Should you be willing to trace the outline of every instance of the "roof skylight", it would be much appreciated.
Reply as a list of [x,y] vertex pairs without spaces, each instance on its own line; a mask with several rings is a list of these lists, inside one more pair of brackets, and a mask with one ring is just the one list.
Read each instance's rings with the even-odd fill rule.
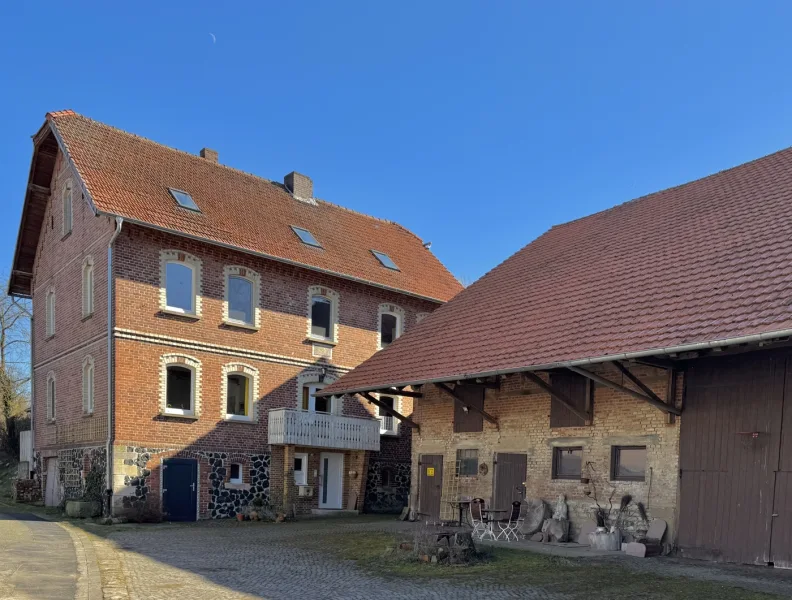
[[375,250],[370,250],[373,254],[379,261],[386,268],[398,271],[400,270],[393,260],[386,254]]
[[311,232],[305,229],[294,226],[290,226],[294,232],[304,244],[312,246],[319,248],[322,248],[321,244],[318,242]]
[[180,206],[197,212],[201,212],[199,208],[193,199],[190,194],[184,191],[172,188],[168,188],[170,193]]

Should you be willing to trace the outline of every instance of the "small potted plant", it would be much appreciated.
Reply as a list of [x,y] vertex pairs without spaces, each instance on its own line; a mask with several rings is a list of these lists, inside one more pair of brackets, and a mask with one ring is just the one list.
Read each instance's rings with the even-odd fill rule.
[[245,519],[245,514],[242,512],[237,512],[236,517],[237,521],[240,522],[244,521]]

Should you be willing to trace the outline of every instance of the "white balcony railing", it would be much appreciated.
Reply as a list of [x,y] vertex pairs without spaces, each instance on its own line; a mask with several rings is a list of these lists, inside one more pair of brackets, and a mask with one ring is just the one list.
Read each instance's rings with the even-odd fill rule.
[[339,449],[380,451],[380,420],[373,419],[334,415],[327,413],[315,412],[293,409],[281,408],[269,410],[269,443],[276,445],[293,445]]

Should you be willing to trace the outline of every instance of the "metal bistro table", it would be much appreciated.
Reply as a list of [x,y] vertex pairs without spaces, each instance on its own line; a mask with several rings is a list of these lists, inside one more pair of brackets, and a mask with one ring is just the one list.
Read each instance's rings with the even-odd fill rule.
[[[479,539],[483,540],[485,535],[489,534],[492,541],[496,541],[500,534],[496,534],[494,526],[496,519],[491,518],[487,518],[487,527]],[[506,513],[510,512],[510,509],[483,508],[481,512],[483,517],[487,517],[490,515],[496,515],[500,513]]]
[[465,509],[466,511],[469,507],[472,501],[468,500],[453,500],[447,502],[454,510],[458,510],[459,516],[458,522],[458,526],[461,527],[465,524],[464,519]]

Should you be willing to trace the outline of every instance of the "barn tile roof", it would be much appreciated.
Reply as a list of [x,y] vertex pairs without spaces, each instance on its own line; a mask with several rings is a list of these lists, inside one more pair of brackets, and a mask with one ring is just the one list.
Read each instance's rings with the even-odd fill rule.
[[623,354],[650,354],[673,348],[792,330],[792,148],[754,161],[678,187],[655,193],[553,228],[503,262],[409,332],[324,390],[328,392],[374,389],[390,385],[454,379],[491,373],[603,360]]
[[[415,235],[398,224],[364,215],[321,200],[311,203],[296,200],[282,185],[131,134],[68,111],[48,113],[47,119],[61,146],[66,149],[87,190],[96,210],[162,229],[233,247],[436,301],[447,301],[461,289],[461,285]],[[179,207],[167,188],[175,188],[189,192],[200,208],[200,213]],[[304,245],[290,227],[306,228],[320,241],[322,249]],[[372,249],[387,253],[399,267],[398,271],[385,268],[372,253]]]

